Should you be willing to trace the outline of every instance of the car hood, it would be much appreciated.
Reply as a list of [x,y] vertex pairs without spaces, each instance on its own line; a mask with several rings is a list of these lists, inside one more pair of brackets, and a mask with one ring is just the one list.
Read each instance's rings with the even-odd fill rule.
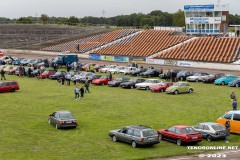
[[112,130],[108,132],[110,133],[115,133],[119,131],[121,129],[115,129],[117,130]]
[[125,82],[120,84],[125,85],[135,84],[135,82]]

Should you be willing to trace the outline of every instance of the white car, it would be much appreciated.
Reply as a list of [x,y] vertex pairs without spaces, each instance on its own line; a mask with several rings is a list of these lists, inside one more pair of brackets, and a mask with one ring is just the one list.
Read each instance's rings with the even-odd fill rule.
[[119,71],[120,74],[124,74],[125,75],[129,74],[134,71],[139,70],[135,67],[128,67],[124,68],[124,69]]
[[109,72],[113,73],[111,74],[119,73],[119,71],[125,69],[127,67],[123,66],[117,66],[117,67],[109,69],[107,72],[111,73]]
[[149,90],[150,88],[150,87],[158,85],[163,82],[157,79],[149,79],[145,81],[146,82],[136,84],[135,87],[138,89],[144,89]]
[[113,69],[117,67],[117,65],[108,65],[110,66],[106,66],[100,69],[99,70],[100,73],[107,73],[109,69]]
[[208,75],[210,75],[208,73],[204,73],[198,72],[200,73],[196,73],[192,76],[187,77],[186,79],[187,81],[196,82],[203,81],[203,78],[207,76]]

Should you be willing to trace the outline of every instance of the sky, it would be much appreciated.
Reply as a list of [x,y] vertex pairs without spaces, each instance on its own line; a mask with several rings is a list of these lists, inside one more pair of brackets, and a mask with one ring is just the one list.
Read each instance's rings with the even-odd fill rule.
[[[1,0],[0,3],[1,7],[0,12],[0,17],[15,18],[31,16],[36,17],[40,17],[41,14],[47,14],[48,16],[63,17],[67,17],[74,16],[80,18],[87,16],[102,17],[110,17],[118,15],[127,15],[133,13],[149,13],[154,10],[161,10],[165,12],[174,13],[179,9],[183,9],[184,5],[194,5],[215,4],[220,0]],[[239,4],[240,0],[221,0],[220,4],[230,4],[230,14],[240,14]]]

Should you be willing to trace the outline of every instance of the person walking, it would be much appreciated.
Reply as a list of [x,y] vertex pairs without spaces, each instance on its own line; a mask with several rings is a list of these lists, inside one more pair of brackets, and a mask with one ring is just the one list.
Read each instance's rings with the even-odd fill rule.
[[83,100],[84,98],[84,87],[83,85],[80,89],[80,95]]
[[237,99],[234,99],[232,103],[233,110],[237,110]]
[[3,68],[2,67],[1,74],[1,81],[2,79],[6,80],[5,76],[5,72]]
[[113,73],[109,72],[109,81],[112,81],[112,74]]
[[86,92],[90,93],[89,88],[89,84],[90,86],[89,82],[88,77],[86,77],[85,88],[85,94]]
[[66,84],[65,83],[65,75],[62,71],[61,77],[62,85]]
[[75,100],[78,100],[79,98],[79,90],[77,86],[75,86],[74,90],[75,96]]
[[235,92],[232,92],[230,95],[231,100],[234,101],[232,100],[236,99],[236,95]]
[[228,138],[229,140],[230,130],[230,121],[226,121],[225,125],[226,131],[225,142],[228,143],[229,143]]

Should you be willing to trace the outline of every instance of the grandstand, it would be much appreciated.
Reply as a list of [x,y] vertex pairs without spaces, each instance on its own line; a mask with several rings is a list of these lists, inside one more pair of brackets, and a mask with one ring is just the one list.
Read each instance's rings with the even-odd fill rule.
[[32,49],[32,47],[36,44],[40,46],[35,46],[34,48],[38,49],[46,43],[52,44],[59,43],[60,40],[65,40],[71,38],[69,39],[76,37],[79,39],[79,37],[84,37],[92,35],[97,34],[103,33],[111,30],[104,28],[86,28],[72,27],[61,25],[43,25],[39,24],[39,25],[34,24],[32,25],[13,24],[10,24],[6,25],[0,25],[0,48],[9,49],[15,48],[28,49]]
[[151,29],[149,30],[145,30],[131,38],[132,39],[126,39],[122,41],[119,43],[114,44],[108,47],[103,48],[92,52],[93,54],[110,55],[115,55],[141,57],[147,57],[153,54],[163,50],[179,43],[187,39],[189,39],[189,37],[179,36],[174,36],[170,35],[175,31],[167,30],[155,30]]
[[182,44],[165,51],[154,56],[153,57],[153,58],[166,59],[189,60],[194,61],[213,62],[226,63],[230,63],[236,61],[239,55],[240,39],[240,38],[234,38],[224,37],[220,38],[212,37],[197,37],[199,38],[194,38],[194,39],[187,42],[182,43]]
[[121,29],[123,30],[118,30],[106,33],[93,36],[86,38],[76,40],[48,47],[42,49],[42,50],[49,51],[69,51],[73,52],[84,53],[91,50],[104,45],[120,39],[132,34],[136,32],[138,32],[138,30],[134,29]]

